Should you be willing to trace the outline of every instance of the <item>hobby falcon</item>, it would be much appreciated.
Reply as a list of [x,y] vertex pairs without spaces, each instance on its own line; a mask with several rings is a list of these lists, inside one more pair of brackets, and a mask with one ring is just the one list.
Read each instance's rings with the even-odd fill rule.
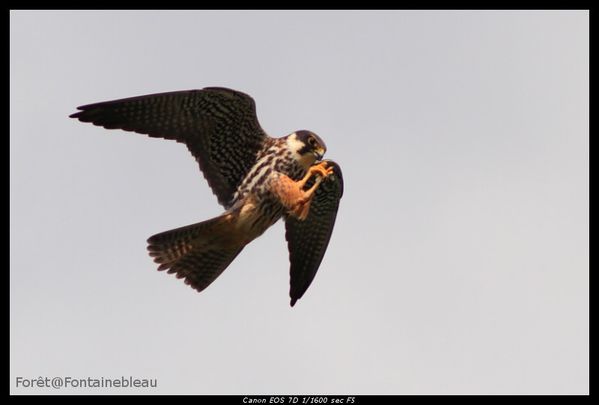
[[258,122],[254,100],[247,94],[226,88],[208,87],[200,90],[179,91],[147,95],[80,106],[70,117],[109,129],[119,129],[145,134],[151,137],[169,139],[185,144],[198,163],[210,187],[225,210],[221,215],[205,221],[156,234],[148,239],[148,252],[159,265],[158,270],[173,273],[197,291],[202,291],[222,273],[247,244],[262,234],[283,216],[290,261],[290,287],[291,307],[304,294],[315,276],[330,240],[343,190],[343,181],[340,166],[331,160],[321,160],[327,149],[324,141],[314,133],[306,130],[299,130],[280,138],[274,138],[267,135]]

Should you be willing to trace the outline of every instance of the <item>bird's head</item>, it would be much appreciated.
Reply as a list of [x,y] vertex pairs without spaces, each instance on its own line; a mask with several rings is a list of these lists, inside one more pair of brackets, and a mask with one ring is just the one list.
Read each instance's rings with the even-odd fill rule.
[[287,142],[288,146],[295,156],[294,156],[299,163],[306,168],[312,165],[316,160],[321,160],[326,151],[326,146],[323,140],[313,132],[305,130],[299,130],[287,136]]

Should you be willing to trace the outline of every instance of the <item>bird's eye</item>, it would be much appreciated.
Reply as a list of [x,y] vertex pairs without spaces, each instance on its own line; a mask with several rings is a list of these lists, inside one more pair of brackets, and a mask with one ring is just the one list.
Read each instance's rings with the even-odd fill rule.
[[308,140],[308,142],[311,147],[315,147],[317,146],[317,142],[316,142],[315,138],[311,137]]

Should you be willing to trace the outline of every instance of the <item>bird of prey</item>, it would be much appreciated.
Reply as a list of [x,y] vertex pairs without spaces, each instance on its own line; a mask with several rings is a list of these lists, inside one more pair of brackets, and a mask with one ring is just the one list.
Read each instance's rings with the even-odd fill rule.
[[173,273],[199,292],[211,284],[229,265],[248,243],[258,237],[282,217],[285,223],[290,262],[290,287],[291,307],[303,295],[311,283],[321,263],[332,233],[343,189],[343,180],[340,166],[332,160],[321,160],[327,148],[324,141],[312,131],[299,130],[280,138],[274,138],[267,135],[258,122],[254,100],[248,94],[221,87],[207,87],[202,89],[152,94],[80,106],[70,117],[109,129],[120,129],[176,141],[184,144],[195,158],[210,187],[225,210],[221,215],[205,221],[159,233],[148,239],[148,252],[159,265],[158,270]]

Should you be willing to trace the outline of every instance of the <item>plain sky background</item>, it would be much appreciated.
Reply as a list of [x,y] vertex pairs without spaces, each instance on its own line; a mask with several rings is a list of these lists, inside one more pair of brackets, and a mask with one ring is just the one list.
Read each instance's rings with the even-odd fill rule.
[[[11,393],[324,394],[588,394],[589,360],[589,12],[575,11],[12,11],[10,21],[10,381]],[[157,268],[146,252],[146,239],[152,234],[213,217],[222,211],[189,152],[181,144],[121,131],[109,131],[67,118],[79,105],[137,95],[223,85],[254,96],[261,125],[273,137],[306,128],[319,134],[328,144],[328,156],[342,166],[346,187],[331,243],[314,282],[294,308],[289,308],[289,266],[282,222],[247,247],[217,281],[200,294]],[[157,389],[16,389],[15,377],[118,377],[158,378]]]

